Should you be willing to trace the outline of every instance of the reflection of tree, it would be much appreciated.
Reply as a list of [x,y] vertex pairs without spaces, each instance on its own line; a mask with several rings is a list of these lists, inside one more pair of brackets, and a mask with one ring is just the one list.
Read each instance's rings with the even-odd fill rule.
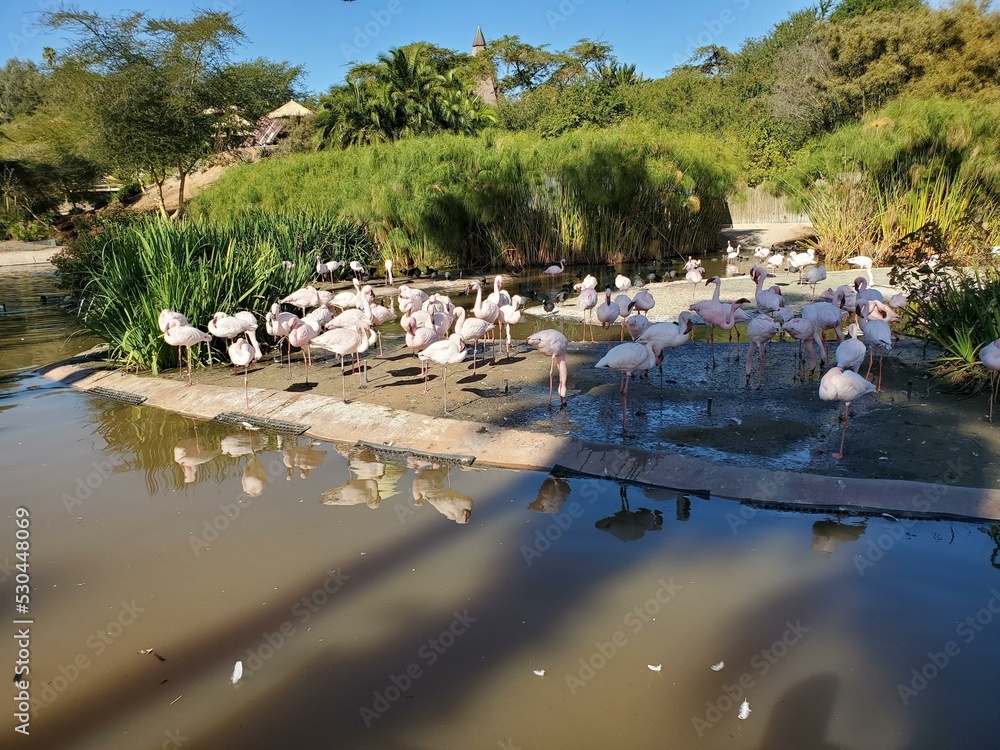
[[857,523],[851,524],[841,522],[839,518],[835,520],[825,520],[815,522],[812,527],[813,540],[811,545],[815,551],[825,556],[830,556],[839,543],[857,541],[862,535],[866,529],[866,521],[863,520]]
[[627,493],[627,485],[623,484],[620,487],[621,509],[612,516],[600,520],[595,523],[596,528],[607,531],[617,538],[625,542],[637,540],[643,537],[647,531],[657,531],[662,529],[662,514],[660,510],[651,511],[645,507],[633,512],[629,507]]
[[989,524],[984,530],[984,531],[994,543],[994,548],[990,558],[991,565],[995,568],[1000,569],[1000,562],[998,562],[998,556],[1000,556],[1000,524]]
[[[116,471],[136,471],[144,473],[149,494],[155,495],[167,489],[177,490],[185,487],[184,476],[174,461],[174,448],[196,438],[203,450],[216,450],[227,433],[231,433],[232,429],[209,423],[199,423],[155,408],[126,406],[110,406],[104,401],[90,399],[87,403],[92,412],[91,419],[95,432],[105,443],[106,451],[114,457],[119,466]],[[217,483],[239,476],[242,470],[242,462],[229,456],[219,455],[212,461],[202,465],[198,472],[198,482],[207,481]]]
[[527,507],[532,511],[550,514],[558,513],[564,503],[569,497],[571,490],[570,485],[566,479],[559,477],[547,476],[539,489],[537,498]]

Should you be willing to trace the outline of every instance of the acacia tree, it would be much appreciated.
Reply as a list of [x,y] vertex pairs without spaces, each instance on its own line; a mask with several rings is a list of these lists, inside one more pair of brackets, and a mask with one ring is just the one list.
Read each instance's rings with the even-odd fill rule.
[[188,20],[156,19],[139,12],[105,18],[95,13],[64,9],[43,15],[45,25],[72,33],[70,48],[59,54],[52,77],[62,83],[63,105],[77,108],[92,123],[103,160],[124,174],[145,174],[155,184],[161,215],[167,216],[162,189],[167,179],[176,173],[180,180],[176,218],[183,215],[186,178],[201,159],[211,151],[217,135],[232,117],[231,107],[255,99],[245,95],[253,86],[265,91],[269,81],[284,96],[300,72],[284,64],[272,69],[263,61],[233,66],[227,60],[232,49],[244,36],[228,13],[203,11]]

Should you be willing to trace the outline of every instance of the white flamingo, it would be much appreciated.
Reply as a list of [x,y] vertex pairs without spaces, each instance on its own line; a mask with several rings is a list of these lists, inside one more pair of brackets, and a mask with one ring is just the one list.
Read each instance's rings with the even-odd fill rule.
[[598,295],[595,289],[591,287],[583,286],[578,299],[578,305],[583,314],[583,337],[580,343],[586,343],[586,333],[588,322],[591,330],[591,343],[596,343],[593,330],[593,313],[598,301]]
[[[652,324],[635,340],[639,343],[653,342],[657,343],[661,351],[678,347],[689,341],[693,326],[693,315],[688,311],[681,311],[676,322],[661,322]],[[660,373],[661,389],[663,384],[662,367],[662,357],[658,365]]]
[[428,392],[426,380],[427,363],[432,362],[442,365],[443,371],[443,395],[444,410],[447,415],[447,369],[449,365],[459,363],[467,357],[467,347],[459,334],[453,333],[446,339],[440,340],[429,345],[417,354],[425,366],[424,388],[421,393],[425,396]]
[[245,406],[244,413],[249,413],[248,382],[248,370],[249,364],[255,361],[255,356],[254,349],[246,338],[241,337],[236,339],[228,346],[227,351],[234,367],[244,366]]
[[356,260],[352,260],[349,264],[350,269],[354,274],[357,279],[361,280],[363,277],[365,272],[365,268],[363,264]]
[[765,354],[767,344],[780,329],[773,319],[763,315],[759,315],[751,320],[747,325],[747,335],[750,342],[745,366],[746,372],[746,384],[749,385],[752,369],[754,348],[759,351],[759,367],[756,388],[761,388]]
[[[275,338],[280,351],[280,342],[286,338],[292,327],[292,320],[299,320],[298,316],[288,312],[282,312],[278,303],[274,303],[265,318],[266,330],[268,334]],[[289,368],[290,366],[290,349],[289,351]]]
[[831,454],[836,459],[842,459],[844,452],[844,445],[849,417],[849,404],[861,396],[876,390],[875,385],[853,371],[845,371],[838,367],[833,367],[822,377],[819,387],[819,397],[825,401],[842,401],[845,406],[841,442],[839,452]]
[[553,265],[548,267],[541,272],[544,274],[553,277],[562,274],[565,270],[567,260],[564,258],[560,260],[559,265]]
[[282,304],[288,304],[301,309],[304,316],[306,308],[313,308],[319,306],[320,300],[318,290],[311,286],[307,286],[292,293],[279,301]]
[[891,350],[893,345],[891,329],[886,321],[875,319],[869,319],[867,303],[857,305],[856,312],[860,317],[858,323],[864,336],[866,343],[870,348],[870,356],[869,367],[866,373],[866,378],[870,375],[873,364],[874,352],[877,346],[880,350],[880,364],[876,391],[881,392],[881,383],[883,356],[883,352]]
[[859,340],[861,329],[855,322],[848,326],[848,337],[838,345],[836,356],[836,365],[843,370],[851,370],[857,373],[867,353],[865,344]]
[[166,343],[170,346],[187,347],[188,371],[188,386],[192,385],[191,362],[191,347],[199,343],[207,343],[211,341],[211,335],[189,325],[182,325],[177,318],[168,321],[166,330],[163,335]]
[[799,342],[798,360],[802,360],[802,349],[805,344],[809,358],[809,378],[813,375],[816,365],[816,359],[814,343],[817,328],[813,322],[803,318],[792,318],[782,324],[782,329],[790,335],[792,339]]
[[474,348],[473,352],[474,358],[474,365],[473,372],[475,375],[477,363],[477,343],[486,337],[494,328],[494,323],[478,318],[467,318],[465,309],[458,306],[455,310],[456,315],[455,322],[455,330],[460,336],[464,342],[473,341]]
[[643,288],[636,292],[631,304],[633,309],[643,316],[647,315],[648,311],[655,307],[655,298],[648,290]]
[[508,360],[510,356],[511,340],[511,326],[519,323],[522,316],[521,304],[523,299],[518,295],[514,295],[511,299],[510,303],[500,307],[499,325],[506,326],[506,351]]
[[319,335],[321,329],[317,326],[312,325],[308,318],[303,319],[292,321],[290,330],[287,338],[290,345],[302,349],[305,366],[305,374],[306,384],[308,384],[308,373],[311,360],[310,341]]
[[[604,329],[609,329],[612,324],[618,319],[620,313],[618,306],[611,298],[611,291],[610,287],[606,287],[605,292],[605,302],[597,307],[596,314],[599,321]],[[609,335],[608,345],[610,348],[610,337]]]
[[990,388],[991,392],[990,401],[989,421],[992,422],[993,405],[995,400],[996,392],[996,375],[1000,368],[1000,337],[992,342],[984,346],[979,352],[978,356],[980,361],[990,372]]
[[869,284],[874,285],[874,279],[872,273],[872,268],[873,262],[871,257],[862,255],[860,255],[847,259],[846,263],[855,266],[866,272],[868,276]]
[[394,286],[394,281],[392,273],[393,261],[392,259],[385,259],[384,263],[386,274],[386,280],[389,286]]

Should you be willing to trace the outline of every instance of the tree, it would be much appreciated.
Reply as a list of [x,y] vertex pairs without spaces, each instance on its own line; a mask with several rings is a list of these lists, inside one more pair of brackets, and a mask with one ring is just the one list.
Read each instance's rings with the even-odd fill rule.
[[52,73],[65,106],[74,107],[90,121],[97,134],[99,154],[120,173],[146,175],[156,186],[161,214],[167,216],[162,194],[165,181],[175,173],[180,181],[176,219],[183,215],[186,177],[211,150],[217,136],[232,118],[232,106],[262,107],[292,86],[300,71],[283,63],[275,64],[260,60],[231,67],[228,55],[244,36],[228,13],[203,11],[186,20],[149,17],[143,12],[105,18],[95,13],[66,9],[43,14],[44,23],[54,29],[68,31],[74,36],[69,48],[60,54]]
[[41,92],[45,79],[34,62],[10,58],[0,71],[0,125],[19,115],[31,114],[42,101]]
[[533,89],[547,81],[558,68],[566,62],[565,56],[547,51],[544,44],[538,47],[522,42],[518,36],[505,36],[488,43],[485,52],[478,57],[485,57],[492,62],[498,78],[500,92],[509,96],[516,96]]
[[926,7],[923,0],[841,0],[830,15],[829,20],[833,22],[843,21],[852,18],[867,15],[874,12],[883,11],[911,10],[922,7]]

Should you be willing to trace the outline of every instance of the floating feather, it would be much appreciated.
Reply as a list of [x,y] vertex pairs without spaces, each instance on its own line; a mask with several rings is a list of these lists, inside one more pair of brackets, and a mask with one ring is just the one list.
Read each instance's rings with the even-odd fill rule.
[[751,712],[751,708],[747,699],[742,702],[738,715],[738,719],[744,720],[748,718]]
[[241,660],[238,660],[235,664],[231,679],[231,684],[235,684],[242,678],[243,674],[243,665]]
[[662,669],[662,664],[653,665],[651,664],[647,664],[648,669],[655,672],[660,672]]
[[720,662],[711,666],[712,670],[717,672],[722,670],[725,666],[725,662],[724,661],[720,661]]

